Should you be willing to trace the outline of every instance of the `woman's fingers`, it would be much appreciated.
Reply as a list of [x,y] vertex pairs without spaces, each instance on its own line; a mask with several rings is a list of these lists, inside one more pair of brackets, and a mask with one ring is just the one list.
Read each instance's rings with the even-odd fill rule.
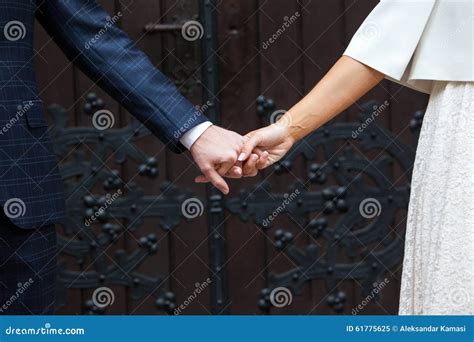
[[[219,176],[223,176],[227,178],[238,179],[245,177],[252,177],[257,175],[259,169],[262,169],[266,167],[268,163],[268,152],[264,151],[257,147],[254,147],[248,157],[246,156],[247,161],[243,162],[241,161],[243,153],[241,155],[237,163],[229,168],[229,164],[223,164],[214,172]],[[214,182],[206,175],[200,175],[195,178],[195,183],[207,183],[211,181],[213,184],[217,181],[219,185],[225,189],[227,184],[222,184],[214,173]],[[258,139],[252,142],[250,137],[247,141],[250,145],[248,146],[253,146],[253,144],[258,143]]]
[[242,162],[248,159],[252,153],[253,150],[260,144],[261,140],[260,136],[259,134],[255,134],[253,135],[246,135],[249,139],[245,142],[240,155],[238,158],[238,161]]
[[259,156],[256,154],[252,153],[250,157],[245,163],[243,167],[243,173],[244,177],[250,177],[254,176],[258,173],[257,164],[258,159],[259,161]]
[[240,166],[234,166],[223,176],[227,178],[238,179],[242,178],[243,174],[242,167]]
[[260,156],[256,164],[256,168],[259,170],[261,170],[265,168],[269,165],[269,153],[266,151],[264,151]]

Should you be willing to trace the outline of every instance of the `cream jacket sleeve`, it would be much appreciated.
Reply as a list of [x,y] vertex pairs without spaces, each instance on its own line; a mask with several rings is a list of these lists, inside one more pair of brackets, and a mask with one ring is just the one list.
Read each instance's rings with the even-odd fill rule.
[[370,14],[355,34],[344,54],[383,73],[389,79],[423,92],[430,93],[433,81],[474,81],[474,0],[382,0]]

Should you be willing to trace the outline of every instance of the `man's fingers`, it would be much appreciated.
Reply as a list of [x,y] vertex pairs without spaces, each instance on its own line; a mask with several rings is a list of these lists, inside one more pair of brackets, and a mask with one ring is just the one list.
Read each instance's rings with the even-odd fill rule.
[[197,183],[209,183],[209,181],[206,176],[202,175],[195,177],[195,180],[193,180]]
[[259,145],[261,141],[260,137],[257,135],[253,135],[245,142],[240,154],[238,158],[238,161],[245,161],[252,153],[252,152],[255,148],[255,147]]
[[[238,179],[242,178],[243,174],[242,173],[242,168],[237,166],[233,166],[224,176],[226,178]],[[195,180],[193,180],[197,183],[209,183],[209,181],[206,176],[202,175],[195,177]]]
[[219,174],[216,170],[212,169],[208,169],[203,171],[207,179],[218,189],[224,194],[228,194],[229,192],[229,188],[226,182],[225,181]]

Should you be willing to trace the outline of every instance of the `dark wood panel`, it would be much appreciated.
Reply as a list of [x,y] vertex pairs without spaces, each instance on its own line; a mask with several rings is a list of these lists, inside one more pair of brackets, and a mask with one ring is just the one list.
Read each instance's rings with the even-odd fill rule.
[[[288,109],[308,92],[323,76],[342,54],[355,31],[373,7],[377,4],[377,0],[332,0],[330,5],[324,0],[230,0],[219,2],[219,49],[221,90],[219,94],[222,126],[243,134],[269,123],[268,118],[257,115],[256,100],[259,95],[276,100],[276,109]],[[112,14],[121,11],[124,15],[119,24],[145,52],[154,64],[171,78],[184,77],[188,82],[178,82],[178,87],[195,104],[201,104],[199,42],[185,42],[178,31],[159,34],[144,34],[143,27],[148,23],[170,23],[177,24],[196,17],[198,3],[193,1],[102,0],[104,7]],[[257,306],[260,290],[265,287],[270,273],[286,271],[294,266],[284,254],[276,251],[272,242],[275,229],[284,227],[296,236],[296,245],[303,247],[310,243],[318,243],[285,215],[280,215],[271,229],[264,231],[251,221],[245,222],[227,212],[225,221],[231,312],[235,314],[261,314]],[[207,215],[181,224],[172,232],[165,232],[158,228],[158,220],[148,218],[137,232],[124,232],[119,244],[107,252],[107,256],[113,259],[115,250],[123,248],[130,254],[137,246],[137,239],[152,232],[158,235],[160,251],[151,257],[140,267],[140,271],[151,276],[164,274],[166,278],[163,287],[176,293],[176,304],[180,304],[193,292],[196,283],[203,283],[214,270],[209,269],[208,232]],[[91,117],[83,113],[84,96],[92,90],[105,100],[107,106],[116,116],[116,127],[124,126],[134,120],[126,111],[70,64],[40,28],[37,32],[37,59],[39,84],[45,104],[58,103],[71,112],[71,123],[80,126],[91,126]],[[160,195],[160,184],[170,179],[179,189],[189,189],[189,197],[196,197],[205,202],[205,187],[192,183],[198,171],[189,153],[178,155],[169,152],[157,138],[150,136],[139,142],[136,147],[158,160],[160,174],[155,180],[137,176],[137,165],[129,160],[122,166],[107,161],[106,168],[119,169],[123,180],[136,182],[148,195]],[[357,121],[362,104],[369,99],[374,99],[381,103],[388,99],[390,106],[374,123],[391,129],[405,141],[412,139],[407,125],[415,110],[425,108],[427,97],[385,80],[371,92],[334,121]],[[272,314],[287,313],[332,314],[332,310],[326,304],[327,291],[323,281],[312,281],[305,286],[301,295],[295,297],[292,306],[278,310],[272,310]],[[253,190],[259,181],[267,180],[274,192],[284,191],[299,178],[306,179],[310,163],[300,158],[288,175],[275,176],[272,170],[267,170],[255,179],[231,181],[231,198],[244,189]],[[107,313],[157,314],[154,298],[136,301],[132,300],[131,293],[115,286],[116,302]],[[370,303],[362,313],[397,313],[400,269],[389,274],[390,284],[384,291],[379,302]],[[83,302],[91,296],[91,291],[70,290],[69,305],[63,313],[80,313]],[[210,310],[210,293],[206,291],[185,310],[183,314],[208,314]],[[360,302],[359,285],[351,281],[344,281],[339,286],[351,296],[346,312]],[[274,42],[268,43],[287,19],[299,12],[299,16]],[[404,222],[393,226],[397,234],[403,234]],[[405,176],[395,167],[393,171],[395,178]],[[317,162],[324,162],[319,154]]]
[[[156,34],[145,34],[144,29],[146,24],[159,21],[161,17],[161,6],[159,2],[150,2],[145,0],[116,1],[117,8],[123,15],[121,22],[121,26],[130,36],[136,42],[136,46],[145,52],[155,66],[160,66],[162,59],[162,52],[163,36]],[[159,250],[156,254],[149,256],[141,266],[139,271],[153,277],[170,274],[170,234],[158,228],[159,219],[148,218],[138,231],[125,233],[124,241],[128,254],[137,248],[137,243],[140,237],[150,234],[156,234],[159,242]],[[136,144],[139,149],[146,152],[148,156],[156,159],[159,167],[159,174],[154,180],[137,175],[138,164],[129,161],[125,163],[122,174],[124,181],[136,183],[142,188],[147,195],[161,194],[160,186],[168,177],[166,165],[166,149],[159,139],[151,135],[142,139]],[[130,293],[127,293],[128,312],[134,314],[156,314],[157,310],[154,297],[150,296],[136,300],[132,299]],[[127,124],[136,120],[127,111],[120,109],[120,121]],[[172,290],[169,285],[169,281],[165,281],[164,289]]]
[[[220,96],[223,127],[234,130],[242,134],[260,126],[260,122],[256,112],[256,100],[260,92],[259,83],[259,34],[258,30],[259,2],[255,0],[231,0],[222,2],[219,7],[219,51],[221,63],[220,78],[221,87]],[[228,259],[228,273],[232,307],[232,313],[258,313],[257,303],[259,291],[265,284],[265,275],[260,274],[265,268],[265,259],[263,252],[265,238],[261,231],[251,221],[243,222],[237,217],[226,212],[226,239]],[[255,185],[255,180],[247,180],[241,181],[232,181],[230,185],[232,190],[230,197],[236,196],[240,189],[248,188]]]
[[[304,57],[304,84],[306,91],[311,90],[316,84],[330,69],[341,55],[345,47],[345,12],[344,1],[339,0],[331,2],[331,6],[327,6],[327,2],[320,0],[315,1],[303,1],[303,16],[304,24],[302,30],[302,47],[305,52]],[[311,302],[306,311],[308,314],[331,314],[332,310],[326,305],[328,290],[323,280],[315,280],[310,283],[312,297]],[[309,242],[314,244],[321,248],[324,248],[324,242],[318,239],[310,238]],[[322,152],[318,151],[316,160],[312,162],[324,163],[325,162]],[[311,219],[316,219],[322,217],[322,213],[316,212],[311,214]],[[343,113],[334,119],[334,121],[343,121],[347,115]],[[310,189],[314,191],[321,191],[322,187],[318,186],[310,185]],[[305,169],[309,171],[310,162],[305,163]],[[330,180],[329,184],[335,183]]]
[[[193,292],[197,284],[202,284],[210,275],[212,271],[209,266],[208,235],[206,209],[201,217],[184,222],[170,234],[170,285],[177,298],[177,305],[183,303]],[[202,105],[201,94],[199,83],[201,69],[200,44],[199,40],[189,42],[182,38],[180,31],[173,34],[163,34],[163,48],[161,69],[173,79],[178,75],[184,80],[183,84],[178,84],[178,89],[195,105]],[[189,191],[189,198],[194,197],[205,203],[206,194],[204,186],[194,186],[194,179],[199,173],[189,152],[178,155],[167,151],[166,164],[168,177],[175,185],[181,189]],[[182,0],[161,0],[162,12],[161,23],[180,23],[196,19],[195,15],[198,11],[198,2],[193,2]],[[197,298],[189,304],[183,314],[210,314],[210,297],[209,288]]]
[[[275,110],[288,110],[305,95],[304,82],[304,67],[305,55],[302,43],[302,34],[305,20],[308,20],[308,11],[297,1],[268,1],[262,3],[259,13],[260,51],[260,70],[261,94],[275,101]],[[296,244],[307,245],[310,239],[305,231],[305,227],[296,225],[288,215],[279,215],[274,222],[273,227],[265,230],[266,273],[279,273],[295,266],[293,262],[283,253],[276,250],[274,246],[274,237],[276,230],[283,227],[294,235]],[[302,158],[293,167],[289,173],[277,176],[271,168],[264,173],[264,180],[270,184],[270,191],[281,193],[287,191],[290,185],[305,178],[305,163]],[[310,289],[312,285],[308,283],[301,294],[293,297],[292,306],[274,310],[273,314],[308,312],[312,301]],[[262,126],[270,124],[268,117],[264,117],[261,121]]]

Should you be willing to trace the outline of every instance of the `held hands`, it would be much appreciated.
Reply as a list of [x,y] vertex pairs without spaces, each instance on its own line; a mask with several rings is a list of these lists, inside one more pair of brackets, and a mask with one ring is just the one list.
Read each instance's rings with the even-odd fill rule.
[[236,163],[245,141],[245,138],[234,132],[215,126],[210,126],[196,141],[192,146],[190,150],[194,160],[197,164],[204,176],[197,177],[196,182],[201,177],[209,181],[224,194],[229,194],[229,188],[222,176],[225,175],[230,178],[240,178],[242,175],[242,169]]
[[243,168],[243,176],[246,177],[255,176],[259,170],[266,168],[278,161],[291,149],[295,141],[295,139],[290,135],[286,126],[276,123],[271,125],[251,132],[246,135],[247,141],[245,142],[238,160],[242,162],[245,161]]
[[258,171],[267,167],[280,160],[291,148],[296,140],[288,133],[288,128],[278,123],[253,131],[242,137],[236,133],[215,126],[211,126],[196,142],[191,149],[193,157],[203,173],[204,174],[195,178],[196,183],[205,183],[210,181],[218,189],[226,195],[229,191],[229,187],[222,177],[232,178],[251,177],[257,175]]

